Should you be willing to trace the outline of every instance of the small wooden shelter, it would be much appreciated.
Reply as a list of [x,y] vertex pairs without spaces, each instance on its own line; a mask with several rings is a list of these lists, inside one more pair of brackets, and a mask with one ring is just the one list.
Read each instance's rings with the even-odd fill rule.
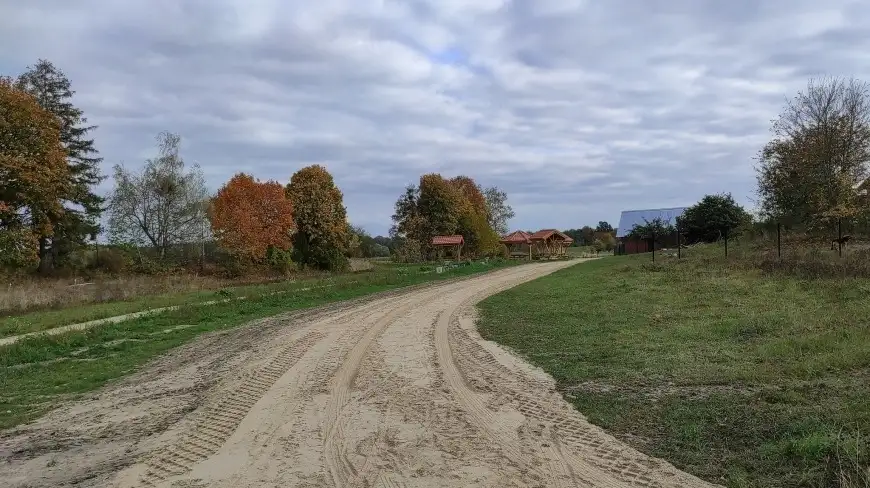
[[432,240],[432,245],[436,248],[438,255],[438,259],[442,259],[444,257],[445,251],[449,250],[454,251],[455,260],[459,261],[461,257],[462,248],[464,244],[464,239],[462,235],[450,235],[448,236],[434,236]]
[[509,258],[525,258],[532,259],[532,247],[530,238],[531,234],[520,230],[503,236],[500,242],[507,247]]
[[573,239],[569,236],[555,229],[543,229],[529,236],[534,255],[540,258],[550,259],[563,257],[567,255],[567,248],[573,243]]

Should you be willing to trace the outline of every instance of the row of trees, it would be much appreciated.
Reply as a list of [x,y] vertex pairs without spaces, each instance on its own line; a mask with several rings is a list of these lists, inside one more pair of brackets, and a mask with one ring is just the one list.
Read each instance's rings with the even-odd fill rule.
[[347,266],[347,257],[388,255],[393,244],[390,238],[374,238],[348,224],[342,194],[325,168],[315,165],[297,171],[286,186],[274,181],[259,181],[250,175],[237,174],[211,196],[199,165],[186,165],[181,155],[181,137],[166,131],[157,136],[157,154],[136,171],[117,164],[113,172],[115,186],[108,199],[96,194],[96,186],[106,178],[99,171],[101,159],[89,134],[95,129],[72,103],[74,92],[67,77],[49,61],[41,60],[18,77],[0,77],[0,264],[0,268],[37,269],[44,274],[69,264],[102,231],[101,218],[107,216],[107,237],[116,249],[148,250],[158,260],[165,260],[170,252],[180,246],[218,247],[237,264],[268,264],[285,268],[291,261],[299,265],[324,269],[341,269]]
[[598,251],[611,251],[616,245],[615,230],[612,225],[605,221],[599,221],[598,225],[594,228],[589,226],[583,226],[582,228],[565,230],[564,233],[573,239],[572,246],[592,246]]
[[458,176],[447,179],[438,174],[427,174],[420,177],[419,185],[409,185],[396,202],[390,234],[394,242],[400,243],[396,250],[397,257],[402,260],[416,261],[433,256],[432,237],[439,235],[463,235],[466,252],[476,255],[501,255],[503,251],[499,235],[507,232],[509,219],[515,215],[507,200],[507,194],[496,187],[484,189],[468,176]]
[[158,135],[158,156],[147,161],[140,171],[132,171],[120,165],[114,167],[115,188],[109,200],[109,239],[114,243],[152,248],[162,259],[172,247],[182,243],[214,241],[238,264],[268,264],[285,270],[292,262],[304,267],[333,270],[345,269],[355,234],[347,221],[342,192],[335,185],[332,175],[321,165],[308,166],[294,173],[286,187],[275,181],[261,181],[248,174],[238,173],[221,187],[213,197],[208,193],[201,170],[197,164],[187,168],[180,154],[180,136],[165,132]]

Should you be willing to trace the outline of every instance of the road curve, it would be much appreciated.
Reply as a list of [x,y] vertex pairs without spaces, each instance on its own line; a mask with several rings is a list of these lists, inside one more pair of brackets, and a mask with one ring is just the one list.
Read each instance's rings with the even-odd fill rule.
[[[279,317],[219,338],[207,338],[190,345],[131,380],[50,414],[37,423],[0,436],[0,453],[10,461],[0,466],[0,477],[23,486],[53,486],[69,482],[85,486],[235,487],[288,486],[311,487],[636,487],[682,488],[714,486],[631,449],[589,423],[556,393],[552,379],[492,343],[481,340],[474,327],[474,304],[487,296],[578,262],[574,261],[531,264],[298,316]],[[46,447],[59,434],[69,445]]]

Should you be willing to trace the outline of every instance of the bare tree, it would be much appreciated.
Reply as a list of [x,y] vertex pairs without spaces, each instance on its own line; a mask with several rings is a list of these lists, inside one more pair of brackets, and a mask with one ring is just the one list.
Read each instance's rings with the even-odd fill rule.
[[181,139],[179,135],[163,131],[157,136],[158,146],[158,157],[146,161],[141,173],[135,173],[118,164],[114,168],[115,188],[109,203],[109,234],[112,241],[141,245],[149,245],[158,251],[162,258],[172,244],[196,242],[204,239],[203,232],[207,227],[207,202],[209,198],[201,169],[195,164],[186,170],[184,162],[179,153]]
[[854,216],[860,210],[858,186],[867,176],[870,163],[870,84],[853,79],[826,78],[810,81],[806,89],[788,102],[784,110],[772,126],[773,140],[764,147],[759,158],[758,178],[762,207],[769,216],[807,222],[817,225],[825,225],[838,218]]
[[505,234],[509,231],[508,221],[514,217],[515,213],[512,208],[507,202],[507,193],[494,186],[484,190],[484,195],[487,207],[489,225],[499,234]]

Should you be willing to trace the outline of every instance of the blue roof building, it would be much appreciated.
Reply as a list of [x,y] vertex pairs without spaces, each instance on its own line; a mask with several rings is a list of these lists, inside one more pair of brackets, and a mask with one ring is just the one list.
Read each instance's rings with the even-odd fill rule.
[[687,207],[677,207],[673,208],[650,209],[642,210],[628,210],[621,213],[616,235],[617,238],[623,238],[633,229],[635,225],[642,225],[655,219],[660,218],[664,221],[676,226],[676,219],[684,213]]

